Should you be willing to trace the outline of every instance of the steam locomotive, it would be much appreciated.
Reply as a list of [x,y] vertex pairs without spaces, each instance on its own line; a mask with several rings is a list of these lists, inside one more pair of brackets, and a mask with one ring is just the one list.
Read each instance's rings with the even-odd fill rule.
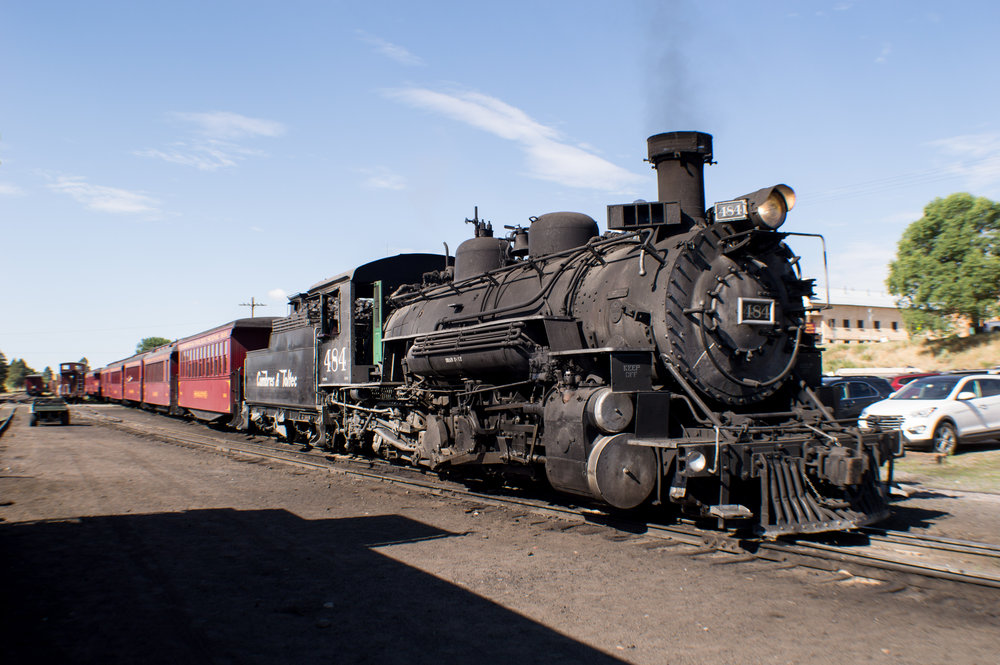
[[546,214],[498,239],[489,224],[474,217],[475,235],[458,246],[455,255],[409,254],[381,259],[320,283],[290,298],[290,316],[274,321],[269,347],[247,352],[239,426],[332,448],[367,453],[441,471],[475,469],[509,477],[543,477],[554,489],[627,510],[646,504],[666,504],[722,525],[747,523],[765,537],[851,528],[883,519],[888,514],[887,489],[879,470],[898,453],[888,434],[864,432],[836,420],[820,398],[821,356],[807,323],[806,297],[812,295],[814,281],[804,278],[780,228],[796,198],[786,184],[766,188],[705,209],[703,167],[712,162],[712,136],[698,132],[671,132],[648,138],[648,160],[657,173],[659,201],[608,206],[608,231],[602,234],[590,216],[568,212]]
[[445,473],[486,474],[506,481],[543,480],[559,491],[628,511],[647,505],[669,506],[724,527],[746,525],[764,537],[848,529],[888,516],[887,487],[880,470],[903,452],[890,434],[859,429],[834,417],[822,396],[820,351],[807,323],[806,299],[814,291],[779,229],[796,201],[792,188],[779,184],[705,208],[703,168],[712,162],[712,136],[698,132],[672,132],[648,138],[648,160],[657,172],[659,201],[608,206],[608,231],[602,234],[590,216],[568,212],[548,213],[498,239],[489,223],[473,217],[474,234],[454,254],[405,254],[369,262],[290,297],[287,318],[238,320],[109,365],[85,384],[88,395],[273,434],[289,441],[385,458]]

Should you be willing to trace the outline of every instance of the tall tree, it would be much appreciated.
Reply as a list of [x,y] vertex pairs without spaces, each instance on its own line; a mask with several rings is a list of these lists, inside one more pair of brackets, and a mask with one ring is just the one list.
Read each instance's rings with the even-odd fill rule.
[[965,193],[957,193],[944,198],[937,198],[925,207],[923,217],[908,226],[898,244],[896,258],[891,264],[887,284],[891,293],[897,296],[907,321],[931,324],[942,316],[955,315],[966,317],[973,328],[978,329],[983,321],[997,314],[1000,297],[1000,203]]
[[47,384],[52,381],[53,377],[53,372],[50,366],[46,366],[43,371],[42,374],[43,381]]
[[0,351],[0,393],[5,392],[7,387],[5,387],[8,371],[8,365],[4,354]]
[[7,385],[13,389],[21,389],[24,385],[24,377],[30,374],[34,374],[38,372],[27,365],[23,359],[13,359],[10,363],[8,368]]
[[152,336],[143,339],[137,344],[136,353],[143,353],[164,345],[169,344],[171,340],[161,337]]

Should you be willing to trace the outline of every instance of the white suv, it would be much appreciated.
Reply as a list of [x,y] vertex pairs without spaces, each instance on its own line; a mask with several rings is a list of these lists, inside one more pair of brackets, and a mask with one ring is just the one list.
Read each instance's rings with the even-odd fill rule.
[[974,440],[1000,437],[1000,375],[940,375],[916,380],[909,383],[889,398],[866,407],[859,416],[858,424],[862,429],[901,430],[905,443],[920,446],[929,446],[936,452],[948,455],[953,454],[958,444]]

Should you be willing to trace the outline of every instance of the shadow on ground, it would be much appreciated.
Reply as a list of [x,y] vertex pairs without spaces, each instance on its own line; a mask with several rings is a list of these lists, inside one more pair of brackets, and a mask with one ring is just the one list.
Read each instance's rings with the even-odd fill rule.
[[240,511],[222,509],[169,514],[83,518],[79,521],[0,525],[0,638],[6,662],[57,663],[408,663],[617,663],[621,662],[483,598],[380,554],[374,547],[425,539],[460,537],[403,517],[393,515],[308,522],[284,510]]

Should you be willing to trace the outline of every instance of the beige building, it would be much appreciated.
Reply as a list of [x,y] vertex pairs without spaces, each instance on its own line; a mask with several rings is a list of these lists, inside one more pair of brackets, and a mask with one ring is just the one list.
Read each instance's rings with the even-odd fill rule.
[[830,288],[828,303],[826,291],[822,289],[809,303],[813,306],[829,306],[821,310],[809,313],[809,321],[814,324],[819,344],[866,343],[905,340],[909,337],[902,320],[901,312],[896,306],[894,296],[881,292]]

